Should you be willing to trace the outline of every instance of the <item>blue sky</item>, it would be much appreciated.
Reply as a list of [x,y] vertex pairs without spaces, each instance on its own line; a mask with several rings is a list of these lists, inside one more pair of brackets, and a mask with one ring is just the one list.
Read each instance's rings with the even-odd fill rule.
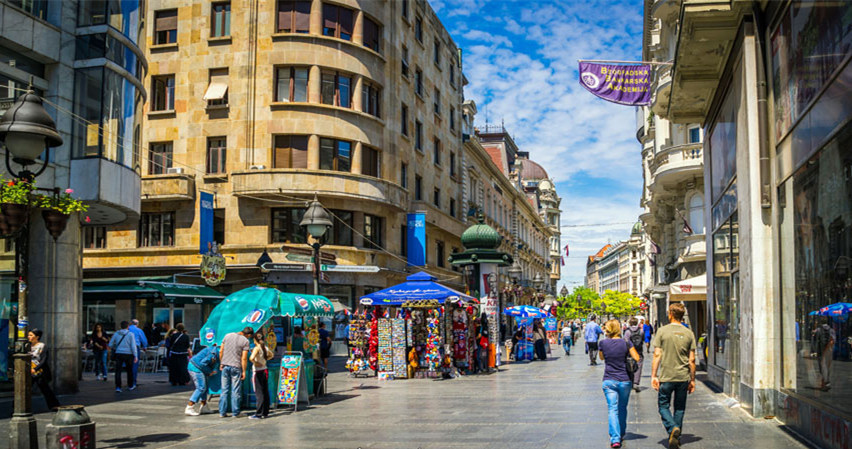
[[522,150],[529,151],[555,181],[560,195],[563,226],[586,224],[608,224],[594,227],[562,227],[562,241],[570,245],[571,255],[563,269],[562,283],[571,288],[584,279],[586,256],[594,253],[606,243],[626,239],[641,210],[639,204],[642,185],[641,148],[635,137],[635,109],[599,100],[583,89],[578,82],[577,59],[641,60],[642,2],[531,1],[431,0],[432,6],[463,52],[464,73],[470,82],[464,95],[478,104],[477,124],[491,123],[499,124],[502,120]]

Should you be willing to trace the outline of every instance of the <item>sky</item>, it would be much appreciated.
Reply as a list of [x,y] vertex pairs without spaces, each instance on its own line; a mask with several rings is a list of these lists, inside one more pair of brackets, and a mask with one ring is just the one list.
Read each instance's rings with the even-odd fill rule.
[[596,98],[580,85],[578,80],[577,59],[641,60],[642,14],[643,1],[606,1],[536,0],[429,0],[432,6],[462,52],[464,74],[469,80],[464,96],[477,103],[476,125],[503,123],[521,150],[530,152],[530,158],[542,165],[555,183],[562,200],[562,247],[569,245],[570,255],[566,260],[558,290],[564,284],[570,289],[582,284],[587,256],[596,253],[603,245],[626,239],[642,211],[639,204],[642,187],[641,146],[635,136],[636,129],[635,108],[615,104]]

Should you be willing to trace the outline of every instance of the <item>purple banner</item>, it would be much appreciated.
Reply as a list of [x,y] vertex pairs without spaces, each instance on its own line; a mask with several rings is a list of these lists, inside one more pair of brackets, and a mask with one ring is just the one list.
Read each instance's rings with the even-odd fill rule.
[[615,103],[634,106],[641,105],[646,105],[650,103],[650,79],[651,71],[650,66],[645,64],[621,65],[603,64],[579,62],[580,84],[596,96]]

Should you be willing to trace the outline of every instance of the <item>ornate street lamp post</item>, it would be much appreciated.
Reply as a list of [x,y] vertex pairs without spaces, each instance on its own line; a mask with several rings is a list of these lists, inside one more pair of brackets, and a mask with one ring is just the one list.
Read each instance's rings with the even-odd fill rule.
[[[29,91],[18,98],[11,108],[0,119],[0,139],[3,143],[6,151],[5,159],[8,172],[14,177],[30,183],[47,168],[49,156],[44,159],[42,167],[34,173],[26,168],[34,164],[38,156],[50,148],[62,145],[63,141],[56,129],[55,123],[44,108],[40,97]],[[18,282],[18,320],[13,359],[14,373],[14,401],[13,414],[10,424],[10,448],[38,448],[38,442],[36,421],[32,414],[31,391],[32,387],[30,345],[27,339],[29,325],[28,314],[27,289],[29,228],[25,224],[18,232],[16,238],[16,260],[15,269]],[[17,172],[12,169],[10,158],[24,168]]]
[[322,238],[330,227],[333,225],[329,215],[324,208],[315,195],[314,199],[308,207],[300,224],[315,241],[310,245],[313,249],[314,275],[314,294],[319,296],[320,264],[320,249],[323,245]]

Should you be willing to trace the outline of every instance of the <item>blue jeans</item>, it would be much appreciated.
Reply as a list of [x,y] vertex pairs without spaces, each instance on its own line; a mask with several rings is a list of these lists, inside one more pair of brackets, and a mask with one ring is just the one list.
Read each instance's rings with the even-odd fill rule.
[[572,341],[571,337],[563,337],[563,342],[562,340],[564,350],[566,354],[570,354],[570,350],[572,345]]
[[202,401],[206,402],[208,397],[207,390],[207,381],[206,376],[202,373],[197,372],[193,371],[189,371],[190,376],[192,379],[195,386],[195,390],[191,396],[190,402],[195,403]]
[[241,377],[241,368],[229,366],[224,366],[221,375],[221,388],[219,404],[219,411],[220,415],[224,415],[228,413],[228,404],[230,401],[231,409],[234,416],[239,415],[240,411],[240,404],[242,384]]
[[602,386],[603,391],[605,395],[608,407],[608,412],[609,432],[611,443],[620,443],[626,434],[627,416],[627,408],[632,387],[632,383],[628,381],[624,382],[612,380],[604,380]]
[[[688,391],[689,382],[662,382],[659,389],[658,402],[659,413],[661,417],[667,433],[670,434],[674,427],[682,428]],[[670,406],[673,401],[674,408],[674,414],[670,411]],[[674,396],[674,400],[672,401],[672,396]]]
[[97,351],[93,351],[95,366],[95,374],[99,376],[107,377],[108,373],[107,369],[108,365],[108,351]]

